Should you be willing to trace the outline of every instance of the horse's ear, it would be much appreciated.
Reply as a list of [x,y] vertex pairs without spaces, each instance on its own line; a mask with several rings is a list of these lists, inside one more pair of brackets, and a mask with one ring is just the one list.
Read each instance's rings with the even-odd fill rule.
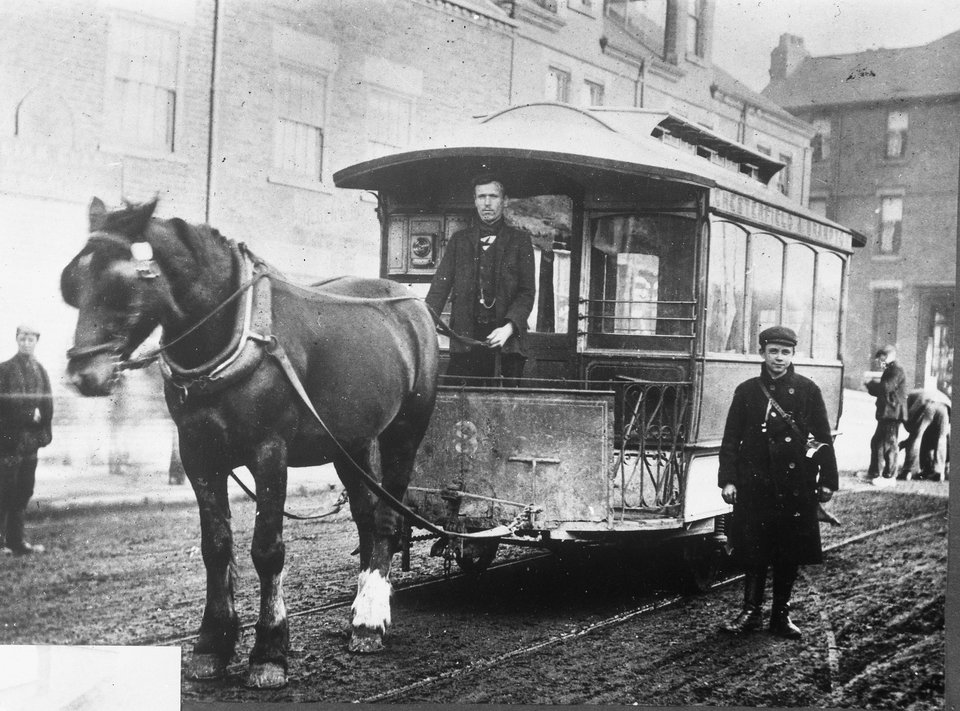
[[89,208],[89,223],[91,232],[102,228],[106,218],[107,212],[105,204],[98,197],[94,197],[91,202]]

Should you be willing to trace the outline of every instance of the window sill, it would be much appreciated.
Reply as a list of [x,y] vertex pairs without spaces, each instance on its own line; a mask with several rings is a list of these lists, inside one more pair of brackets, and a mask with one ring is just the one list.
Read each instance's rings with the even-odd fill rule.
[[873,254],[871,257],[872,261],[879,262],[897,262],[902,261],[903,257],[901,254],[897,253],[898,254]]
[[267,182],[274,184],[325,194],[332,194],[332,190],[322,182],[318,180],[302,176],[273,173],[267,175]]
[[126,157],[147,160],[162,161],[181,164],[185,165],[189,163],[188,159],[181,154],[161,150],[107,143],[98,146],[98,150],[102,153],[118,154]]
[[595,8],[586,6],[578,0],[567,0],[567,7],[572,11],[586,16],[594,19],[597,15],[597,11]]

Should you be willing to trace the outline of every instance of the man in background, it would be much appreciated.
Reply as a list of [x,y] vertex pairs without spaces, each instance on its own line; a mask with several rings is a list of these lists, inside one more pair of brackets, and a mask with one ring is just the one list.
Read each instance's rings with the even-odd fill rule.
[[34,490],[38,449],[48,445],[52,439],[51,426],[53,411],[53,403],[49,377],[34,355],[39,336],[39,330],[28,324],[21,324],[16,330],[17,354],[0,365],[0,550],[4,554],[22,555],[43,552],[43,546],[30,544],[24,538],[24,518],[26,509]]
[[869,393],[876,398],[876,414],[877,426],[871,441],[871,456],[868,474],[869,480],[890,479],[896,474],[899,448],[898,441],[900,423],[907,420],[907,398],[906,377],[903,369],[896,361],[896,350],[894,346],[888,345],[879,349],[875,355],[878,367],[883,371],[879,381],[867,381],[866,386]]
[[908,480],[922,478],[943,481],[946,476],[949,440],[951,399],[937,389],[921,389],[911,391],[907,398],[908,413],[905,427],[909,436],[900,446],[905,449],[905,459],[898,478]]

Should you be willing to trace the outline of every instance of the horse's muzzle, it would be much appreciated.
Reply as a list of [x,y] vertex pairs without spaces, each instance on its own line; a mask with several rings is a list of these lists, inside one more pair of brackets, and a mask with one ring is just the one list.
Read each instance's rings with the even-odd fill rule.
[[118,358],[107,354],[99,354],[92,357],[71,358],[68,362],[67,369],[69,382],[83,396],[90,397],[107,396],[111,393],[119,378],[120,371]]

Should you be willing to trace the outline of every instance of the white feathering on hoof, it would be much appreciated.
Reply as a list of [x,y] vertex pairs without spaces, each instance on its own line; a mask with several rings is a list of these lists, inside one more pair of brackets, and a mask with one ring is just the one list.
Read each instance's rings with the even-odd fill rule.
[[386,628],[391,622],[389,601],[391,593],[391,583],[381,575],[379,571],[361,571],[358,581],[358,593],[352,605],[353,614],[352,627],[366,627],[384,632]]

